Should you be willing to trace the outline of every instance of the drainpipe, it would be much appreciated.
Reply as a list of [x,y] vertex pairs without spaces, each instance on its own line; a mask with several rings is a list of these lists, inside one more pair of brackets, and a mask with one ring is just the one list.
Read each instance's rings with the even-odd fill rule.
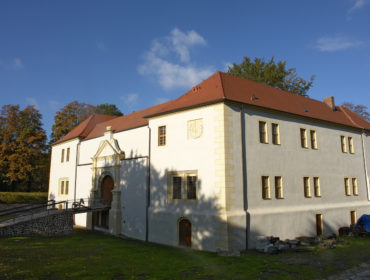
[[77,170],[79,159],[80,143],[80,139],[78,143],[77,142],[76,153],[75,170],[75,174],[74,191],[74,202],[76,202],[76,198],[77,184]]
[[370,190],[368,174],[367,168],[366,153],[364,139],[365,133],[364,129],[361,134],[362,147],[363,157],[364,166],[365,172],[365,177],[367,193],[368,197],[368,201],[370,201]]
[[146,234],[145,238],[146,242],[148,242],[149,226],[149,219],[148,214],[149,216],[150,195],[150,183],[151,165],[150,161],[151,157],[151,130],[148,123],[148,134],[149,132],[148,139],[149,145],[148,149],[147,166],[147,172],[146,177],[147,175],[146,182]]
[[249,219],[247,211],[248,207],[247,202],[247,184],[246,163],[246,149],[245,128],[245,120],[244,107],[242,103],[240,110],[242,110],[240,112],[241,122],[240,120],[241,126],[241,135],[242,155],[242,159],[243,187],[243,207],[246,214],[246,233],[245,231],[246,237],[246,251],[248,248],[248,229],[249,231],[248,225]]

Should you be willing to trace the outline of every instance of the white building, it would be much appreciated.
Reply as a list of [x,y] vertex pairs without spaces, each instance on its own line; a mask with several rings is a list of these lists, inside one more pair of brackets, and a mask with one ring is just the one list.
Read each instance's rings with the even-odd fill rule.
[[109,232],[147,241],[176,246],[190,246],[196,249],[212,251],[218,250],[244,250],[255,246],[256,237],[274,235],[283,239],[334,232],[340,227],[351,225],[361,214],[370,213],[370,193],[368,176],[370,160],[370,123],[344,106],[335,106],[332,96],[323,102],[285,92],[259,83],[218,72],[178,98],[122,117],[93,115],[53,145],[52,150],[49,192],[49,198],[58,200],[88,198],[101,199],[103,203],[111,205],[110,211],[75,215],[76,224],[98,229],[106,228]]

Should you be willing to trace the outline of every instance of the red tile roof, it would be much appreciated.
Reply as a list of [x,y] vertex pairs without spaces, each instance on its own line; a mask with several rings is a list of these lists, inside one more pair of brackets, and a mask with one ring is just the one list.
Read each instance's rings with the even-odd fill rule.
[[56,143],[79,137],[85,140],[95,138],[103,135],[107,126],[112,126],[112,129],[116,132],[147,125],[148,123],[148,118],[193,107],[227,100],[288,113],[292,114],[330,122],[352,127],[370,130],[370,123],[354,112],[344,106],[337,106],[334,112],[326,103],[294,94],[277,89],[264,84],[252,81],[220,72],[218,72],[213,75],[199,84],[183,95],[176,99],[135,112],[124,116],[118,117],[99,115],[94,115],[90,117],[58,141]]
[[117,118],[117,116],[113,116],[98,114],[93,114],[84,121],[77,126],[64,136],[58,140],[54,143],[52,144],[56,144],[75,138],[85,138],[94,128],[98,123],[103,122]]

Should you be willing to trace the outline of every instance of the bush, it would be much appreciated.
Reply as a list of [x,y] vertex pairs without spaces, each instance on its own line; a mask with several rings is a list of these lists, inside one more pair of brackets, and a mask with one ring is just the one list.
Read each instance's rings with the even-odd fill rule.
[[33,192],[29,193],[23,192],[0,192],[0,203],[13,204],[42,204],[47,202],[48,194],[47,192]]

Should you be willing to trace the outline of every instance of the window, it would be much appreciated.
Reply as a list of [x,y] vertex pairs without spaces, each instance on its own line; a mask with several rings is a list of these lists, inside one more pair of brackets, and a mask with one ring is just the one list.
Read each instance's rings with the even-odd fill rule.
[[64,195],[68,195],[69,189],[69,180],[67,179],[60,179],[59,182],[59,195],[64,196]]
[[351,195],[349,182],[349,178],[344,178],[345,192],[345,193],[347,196]]
[[317,145],[316,132],[315,130],[310,130],[311,146],[312,149],[317,149]]
[[267,129],[267,125],[266,122],[263,121],[259,121],[259,131],[260,143],[268,143]]
[[280,176],[275,176],[275,198],[277,199],[281,199],[285,198],[283,196],[283,194],[282,177]]
[[66,159],[67,162],[69,162],[70,152],[70,148],[67,148]]
[[309,177],[305,177],[303,178],[304,186],[304,195],[306,198],[310,198],[311,197],[310,186],[310,181]]
[[341,149],[343,153],[347,153],[346,143],[346,139],[345,136],[340,136],[341,142]]
[[187,199],[196,199],[196,181],[197,177],[195,176],[187,176],[187,190],[186,188],[187,194]]
[[173,182],[172,181],[173,191],[173,199],[181,199],[181,191],[182,181],[182,177],[177,176],[173,176],[172,178]]
[[353,139],[352,137],[348,137],[349,152],[349,153],[354,154],[354,148]]
[[272,127],[271,125],[272,131],[272,143],[279,146],[280,142],[279,125],[275,123],[272,123]]
[[203,119],[198,119],[194,120],[191,120],[187,122],[187,138],[190,139],[194,139],[199,138],[202,136],[203,132]]
[[357,178],[352,178],[352,185],[353,195],[357,195],[356,196],[358,195],[358,191]]
[[351,225],[355,225],[356,223],[357,217],[356,219],[357,214],[356,216],[356,211],[351,211],[350,213]]
[[173,201],[178,201],[176,202],[191,200],[197,200],[197,184],[198,186],[197,177],[197,171],[172,171],[168,173],[168,183],[167,200],[169,203]]
[[301,147],[304,148],[308,148],[307,139],[307,134],[306,129],[301,128],[300,131],[301,143]]
[[166,126],[162,126],[158,127],[158,146],[162,146],[166,145]]
[[270,187],[269,176],[263,176],[261,177],[262,185],[262,198],[265,199],[269,199],[271,198],[270,193]]
[[315,197],[321,197],[321,191],[319,177],[313,177],[314,185],[314,193]]
[[63,164],[64,160],[64,154],[65,150],[63,149],[62,148],[61,157],[61,161]]

